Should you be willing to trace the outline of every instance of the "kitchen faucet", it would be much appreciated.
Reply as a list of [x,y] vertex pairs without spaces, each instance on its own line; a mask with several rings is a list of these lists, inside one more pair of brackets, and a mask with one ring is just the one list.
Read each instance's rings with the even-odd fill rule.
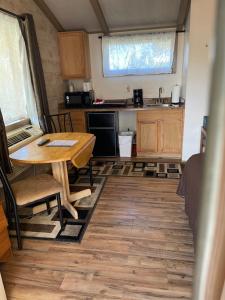
[[163,90],[161,86],[159,89],[159,99],[161,99],[161,95]]
[[162,104],[161,94],[162,94],[163,89],[161,86],[159,89],[159,96],[157,100],[157,104]]

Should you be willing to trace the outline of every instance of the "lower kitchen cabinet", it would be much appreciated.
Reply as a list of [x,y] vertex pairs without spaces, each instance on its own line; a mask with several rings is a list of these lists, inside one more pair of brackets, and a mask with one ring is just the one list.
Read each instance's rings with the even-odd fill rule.
[[162,157],[181,158],[182,150],[183,124],[183,109],[179,108],[172,108],[164,109],[166,108],[160,109],[155,109],[137,112],[137,155],[140,157]]
[[[152,108],[144,110],[139,108],[135,110],[136,114],[137,148],[137,157],[174,158],[181,158],[182,152],[183,128],[183,120],[184,110],[182,107],[178,108],[170,108],[161,107],[157,108]],[[94,154],[96,156],[113,156],[117,155],[117,142],[118,128],[116,111],[105,111],[101,109],[97,110],[87,109],[74,109],[72,108],[68,109],[61,106],[59,110],[61,113],[70,112],[74,131],[79,132],[91,132],[97,136]],[[126,109],[123,110],[125,113]],[[114,121],[110,120],[113,118]]]
[[158,121],[152,121],[148,120],[150,121],[138,121],[137,126],[137,152],[146,153],[153,153],[157,154],[158,150],[158,133],[157,135],[158,129]]
[[71,111],[70,114],[71,112],[71,117],[74,130],[74,131],[79,132],[87,132],[86,121],[86,117],[84,112],[80,111]]
[[60,109],[59,112],[61,113],[65,113],[69,112],[71,117],[72,124],[74,132],[87,132],[86,120],[86,116],[84,111],[72,109]]

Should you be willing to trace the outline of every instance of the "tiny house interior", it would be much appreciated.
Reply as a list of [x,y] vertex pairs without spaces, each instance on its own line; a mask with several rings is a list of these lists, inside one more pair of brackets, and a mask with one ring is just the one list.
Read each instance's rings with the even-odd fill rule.
[[[217,167],[223,160],[223,107],[222,100],[223,61],[221,36],[223,13],[222,1],[212,0],[34,0],[0,0],[0,247],[0,299],[124,299],[183,299],[214,300],[221,299],[225,274],[219,270],[219,258],[222,263],[221,243],[213,253],[212,244],[223,240],[216,229],[222,227],[222,222],[217,224],[215,216],[222,200],[222,182],[216,180],[222,169],[211,171],[213,161]],[[211,263],[215,266],[214,278],[218,277],[217,284],[209,278]],[[212,147],[217,144],[218,153]],[[213,124],[218,126],[218,135]]]

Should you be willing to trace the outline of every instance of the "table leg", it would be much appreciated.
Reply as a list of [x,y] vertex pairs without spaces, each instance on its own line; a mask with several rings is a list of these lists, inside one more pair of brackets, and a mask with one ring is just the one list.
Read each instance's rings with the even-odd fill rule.
[[91,195],[91,191],[90,189],[86,189],[75,193],[71,193],[68,200],[71,202],[73,202],[85,197],[87,197]]
[[63,187],[63,191],[61,197],[63,206],[66,208],[75,219],[78,219],[78,215],[77,211],[72,205],[70,202],[70,193],[68,177],[67,165],[66,162],[58,162],[56,163],[52,163],[52,167],[53,175],[56,180],[61,183]]

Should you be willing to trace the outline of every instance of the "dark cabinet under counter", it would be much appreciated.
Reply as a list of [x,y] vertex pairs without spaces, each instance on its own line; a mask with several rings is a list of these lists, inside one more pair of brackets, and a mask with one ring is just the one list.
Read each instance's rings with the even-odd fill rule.
[[118,152],[118,112],[87,112],[87,127],[88,131],[96,136],[96,142],[93,154],[96,157],[117,156]]

